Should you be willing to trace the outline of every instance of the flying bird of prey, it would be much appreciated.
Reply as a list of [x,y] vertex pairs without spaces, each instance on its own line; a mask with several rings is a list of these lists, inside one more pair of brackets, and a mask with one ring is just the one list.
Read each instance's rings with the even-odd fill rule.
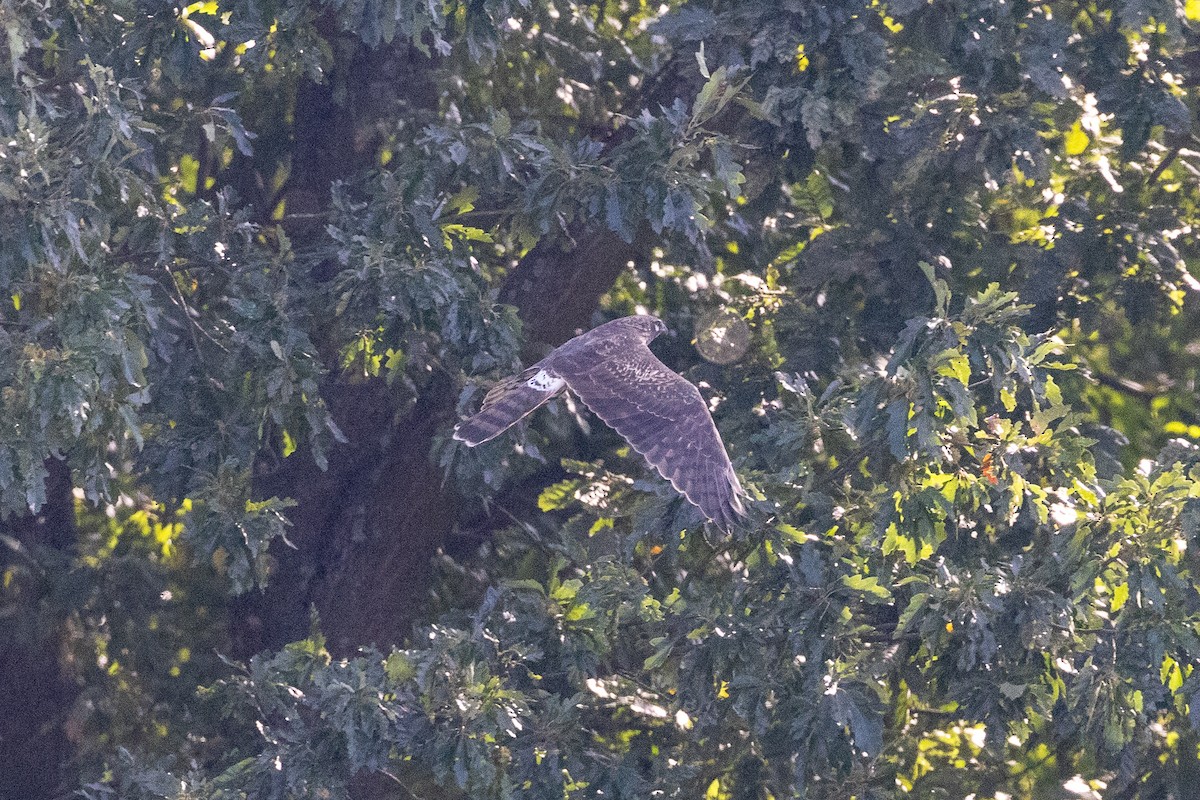
[[491,440],[561,392],[569,389],[596,415],[615,430],[707,518],[728,531],[746,511],[741,499],[744,493],[705,402],[697,388],[660,362],[647,345],[667,328],[657,317],[642,315],[615,319],[564,343],[536,364],[496,385],[487,393],[480,411],[455,427],[454,437],[471,447]]

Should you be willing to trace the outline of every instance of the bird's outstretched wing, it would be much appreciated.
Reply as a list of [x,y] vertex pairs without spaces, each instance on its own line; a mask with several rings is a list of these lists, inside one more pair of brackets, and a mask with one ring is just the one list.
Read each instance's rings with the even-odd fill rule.
[[563,390],[564,382],[561,377],[542,367],[540,363],[495,385],[486,395],[480,411],[455,427],[454,438],[473,446],[489,441],[535,410]]
[[744,515],[743,491],[706,404],[696,387],[661,363],[645,345],[639,343],[626,348],[620,355],[596,360],[565,355],[553,360],[552,368],[589,409],[619,433],[709,519],[728,530]]

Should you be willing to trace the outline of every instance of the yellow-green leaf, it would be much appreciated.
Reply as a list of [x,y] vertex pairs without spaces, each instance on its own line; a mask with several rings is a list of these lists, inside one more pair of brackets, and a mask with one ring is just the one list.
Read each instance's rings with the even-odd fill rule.
[[1045,387],[1046,396],[1054,406],[1062,406],[1063,400],[1060,388],[1057,385],[1052,376],[1047,376]]
[[538,499],[538,506],[541,511],[548,512],[561,509],[574,499],[575,491],[578,485],[578,481],[569,479],[554,484],[543,490]]
[[1127,582],[1120,584],[1113,588],[1112,595],[1112,600],[1110,605],[1111,611],[1115,613],[1120,610],[1127,601],[1129,596],[1129,586]]
[[959,353],[953,353],[937,370],[938,374],[942,376],[955,378],[958,382],[965,386],[969,385],[970,381],[970,371],[969,360],[965,354]]
[[583,585],[581,580],[577,579],[570,579],[557,586],[551,593],[551,597],[556,600],[563,601],[567,601],[571,600],[576,596]]
[[457,214],[462,214],[470,211],[474,209],[474,204],[479,196],[479,190],[473,186],[468,186],[463,189],[451,197],[447,202],[448,208]]
[[605,529],[612,529],[614,525],[614,520],[611,518],[601,517],[596,520],[589,529],[588,535],[592,536]]
[[1088,146],[1090,142],[1090,138],[1083,130],[1080,122],[1076,121],[1071,128],[1064,136],[1064,146],[1065,152],[1069,155],[1077,155],[1082,153]]
[[581,603],[571,607],[565,617],[567,621],[578,621],[595,617],[595,613],[587,603]]
[[784,534],[788,538],[797,543],[802,544],[808,541],[808,536],[801,530],[787,523],[781,523],[775,527],[779,532]]

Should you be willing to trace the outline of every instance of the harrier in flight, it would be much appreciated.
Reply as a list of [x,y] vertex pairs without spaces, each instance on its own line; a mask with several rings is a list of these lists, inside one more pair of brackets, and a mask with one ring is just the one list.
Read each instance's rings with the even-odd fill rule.
[[704,400],[697,388],[661,363],[647,345],[667,328],[657,317],[640,315],[613,320],[566,342],[536,364],[496,385],[488,393],[479,412],[456,426],[453,437],[472,447],[494,438],[558,394],[568,389],[602,420],[612,427],[691,503],[716,524],[728,531],[745,513],[742,488]]

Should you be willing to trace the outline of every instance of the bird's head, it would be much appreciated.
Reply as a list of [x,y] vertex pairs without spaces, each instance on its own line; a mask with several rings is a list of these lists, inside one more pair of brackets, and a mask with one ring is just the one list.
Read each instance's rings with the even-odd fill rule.
[[637,340],[647,344],[660,335],[670,332],[665,323],[657,317],[644,314],[639,314],[619,318],[603,324],[575,338],[589,342],[593,342],[605,339],[619,330],[624,337],[633,336]]
[[645,336],[647,342],[651,341],[664,333],[669,332],[666,324],[660,319],[651,315],[639,315],[629,318]]

